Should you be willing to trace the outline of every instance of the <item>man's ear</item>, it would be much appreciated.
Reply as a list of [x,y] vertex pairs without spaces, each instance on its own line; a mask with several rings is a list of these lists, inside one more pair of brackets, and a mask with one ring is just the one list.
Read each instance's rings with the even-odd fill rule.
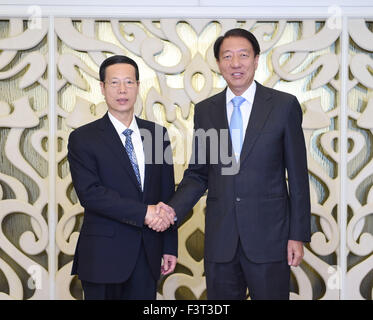
[[219,59],[217,59],[215,60],[219,70],[219,73],[221,73],[220,68]]
[[258,54],[257,54],[254,59],[255,59],[255,63],[254,61],[255,65],[255,70],[256,70],[258,66],[259,60],[260,55]]
[[105,83],[101,81],[100,82],[101,93],[104,95],[105,85]]

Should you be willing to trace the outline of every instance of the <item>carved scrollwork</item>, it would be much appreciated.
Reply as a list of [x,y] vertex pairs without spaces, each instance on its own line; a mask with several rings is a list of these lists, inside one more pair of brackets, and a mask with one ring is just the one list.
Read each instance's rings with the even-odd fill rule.
[[[70,272],[83,212],[73,189],[67,161],[67,141],[69,133],[76,128],[101,117],[107,109],[99,88],[98,69],[101,62],[110,54],[127,54],[138,62],[140,69],[140,91],[135,108],[136,115],[160,123],[168,128],[174,154],[176,183],[180,182],[191,151],[194,105],[225,87],[213,54],[214,39],[233,27],[241,27],[250,30],[256,35],[261,46],[261,68],[255,76],[268,86],[297,95],[303,109],[303,128],[305,137],[310,178],[312,210],[312,242],[306,246],[304,261],[300,267],[292,269],[291,299],[339,299],[338,279],[340,259],[347,259],[346,284],[349,299],[371,299],[372,260],[373,164],[372,155],[373,105],[371,95],[373,89],[372,30],[364,19],[349,19],[348,28],[352,48],[348,66],[341,66],[340,38],[342,30],[330,26],[324,21],[307,19],[302,21],[266,21],[225,19],[142,19],[130,21],[118,19],[73,19],[68,17],[54,19],[55,30],[48,30],[48,21],[44,18],[39,29],[24,28],[23,19],[12,19],[0,22],[4,27],[0,39],[0,90],[0,117],[0,299],[49,298],[50,269],[47,260],[58,262],[54,281],[57,299],[73,299],[80,296]],[[202,256],[203,244],[205,197],[194,208],[194,215],[179,228],[179,258],[176,272],[162,280],[157,299],[204,298],[206,293]],[[47,94],[51,93],[47,76],[48,50],[47,32],[55,32],[57,45],[55,55],[57,75],[55,74],[57,106],[48,106]],[[348,210],[347,230],[341,231],[340,192],[342,183],[346,183]],[[51,183],[54,187],[57,205],[55,225],[51,226],[46,214]],[[348,153],[341,155],[341,121],[348,121]],[[341,86],[346,84],[348,95],[348,119],[341,119]],[[55,137],[49,137],[48,118],[51,107],[55,112],[57,127]],[[48,141],[53,138],[57,140],[56,163],[50,163]],[[16,241],[10,237],[12,225],[19,215],[23,218]],[[48,248],[51,227],[55,230],[55,256],[50,258]],[[340,176],[341,157],[348,161],[348,177]],[[341,83],[341,67],[352,71],[346,83]],[[348,246],[348,257],[339,257],[340,245]],[[48,172],[54,166],[57,170],[56,181],[51,181]],[[347,243],[341,244],[341,232],[346,233]],[[19,274],[19,265],[30,277]],[[16,98],[7,92],[22,92]]]

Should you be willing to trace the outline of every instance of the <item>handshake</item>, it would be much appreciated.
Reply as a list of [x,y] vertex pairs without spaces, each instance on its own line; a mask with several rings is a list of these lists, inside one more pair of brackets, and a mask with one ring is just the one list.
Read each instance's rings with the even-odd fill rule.
[[174,224],[175,220],[176,214],[173,208],[167,205],[160,201],[157,205],[148,205],[148,206],[145,218],[145,224],[150,228],[158,232],[162,232],[169,228],[170,226]]

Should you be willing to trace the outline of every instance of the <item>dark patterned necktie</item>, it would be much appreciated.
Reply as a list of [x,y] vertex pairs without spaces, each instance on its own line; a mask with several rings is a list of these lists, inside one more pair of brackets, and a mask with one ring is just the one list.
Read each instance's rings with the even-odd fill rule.
[[141,190],[141,178],[139,169],[135,152],[134,147],[132,141],[131,135],[133,132],[134,131],[130,129],[126,129],[123,133],[125,135],[126,139],[125,144],[125,148],[129,158],[134,171]]

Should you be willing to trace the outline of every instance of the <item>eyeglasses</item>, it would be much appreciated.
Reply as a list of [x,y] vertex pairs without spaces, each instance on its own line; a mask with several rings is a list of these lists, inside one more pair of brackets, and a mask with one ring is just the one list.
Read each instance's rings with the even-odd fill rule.
[[112,88],[118,88],[120,87],[122,80],[127,88],[132,88],[136,86],[137,83],[138,82],[131,79],[125,79],[123,80],[116,79],[109,81],[105,81],[106,85],[107,84]]

